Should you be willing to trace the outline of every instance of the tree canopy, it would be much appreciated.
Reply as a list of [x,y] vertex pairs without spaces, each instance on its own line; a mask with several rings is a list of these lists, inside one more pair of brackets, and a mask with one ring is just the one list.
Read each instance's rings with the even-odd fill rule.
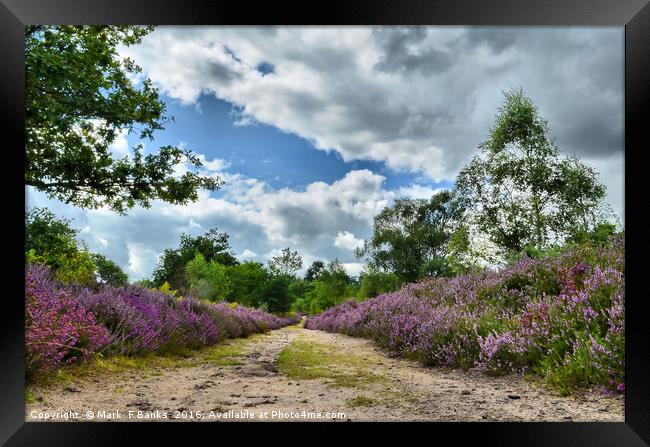
[[175,249],[165,249],[154,270],[152,279],[155,286],[160,287],[166,280],[173,289],[187,290],[189,285],[187,280],[185,268],[187,263],[193,260],[197,254],[201,254],[206,262],[215,261],[224,266],[232,266],[238,263],[234,255],[230,250],[229,234],[219,232],[215,227],[204,234],[194,237],[188,234],[181,234],[179,247]]
[[234,301],[248,306],[257,307],[262,302],[261,289],[264,283],[269,279],[270,275],[264,267],[262,263],[250,261],[231,266],[227,270],[228,276],[233,286],[232,293],[228,296],[229,301]]
[[99,282],[112,285],[113,286],[123,286],[128,284],[128,275],[115,263],[102,254],[92,252],[91,257],[96,267],[96,271]]
[[303,298],[298,300],[298,307],[311,313],[315,313],[323,310],[340,303],[342,301],[355,295],[356,289],[351,283],[351,279],[338,259],[334,259],[327,264],[321,271],[318,277],[313,283],[313,287],[306,290]]
[[313,262],[307,270],[305,276],[305,280],[309,281],[313,281],[317,279],[322,271],[325,269],[325,265],[323,261],[318,260]]
[[96,280],[96,267],[86,247],[77,241],[78,230],[72,228],[70,220],[58,218],[46,208],[33,208],[26,211],[25,222],[25,240],[26,262],[31,263],[45,264],[55,272],[57,279],[65,283],[74,282],[85,285],[93,285]]
[[298,255],[297,251],[292,252],[290,248],[288,247],[282,250],[281,254],[272,258],[269,262],[269,269],[275,274],[293,276],[302,268],[302,258]]
[[291,300],[292,298],[289,292],[289,287],[293,278],[287,275],[275,275],[261,284],[259,292],[259,307],[260,307],[270,312],[285,312],[289,310],[292,304]]
[[[198,199],[197,189],[215,190],[223,183],[219,177],[199,175],[198,170],[202,165],[201,160],[189,150],[172,146],[163,146],[155,153],[143,154],[144,149],[142,143],[133,148],[131,156],[115,157],[110,148],[121,132],[136,133],[141,140],[153,140],[153,134],[171,120],[165,116],[165,106],[149,79],[143,79],[137,87],[133,80],[141,76],[141,68],[128,58],[119,58],[117,47],[138,44],[154,27],[128,26],[38,26],[26,26],[25,37],[26,149],[25,182],[53,198],[84,208],[108,207],[120,214],[137,204],[148,207],[153,198],[176,204],[184,204]],[[189,169],[183,175],[175,175],[175,168],[182,163]]]
[[37,254],[51,256],[53,261],[56,258],[70,255],[78,250],[76,238],[78,233],[71,225],[70,221],[66,219],[58,218],[46,208],[32,208],[25,211],[25,251],[33,250]]
[[[462,209],[449,191],[443,191],[434,195],[429,199],[413,199],[401,198],[396,200],[393,205],[385,208],[374,218],[372,237],[357,250],[357,257],[368,257],[369,265],[374,269],[392,272],[398,275],[402,281],[413,281],[423,275],[435,275],[443,273],[447,244],[456,228],[458,219],[462,216]],[[421,269],[426,265],[426,273]]]
[[185,269],[189,286],[189,293],[196,297],[213,301],[225,301],[234,288],[228,276],[226,267],[214,260],[207,261],[201,253],[197,253],[195,257],[187,264]]
[[527,244],[542,249],[576,231],[585,231],[603,220],[601,204],[606,192],[605,187],[598,182],[594,170],[574,157],[562,157],[553,139],[549,135],[548,122],[541,117],[532,101],[524,95],[522,89],[505,93],[505,102],[499,110],[495,124],[486,140],[480,146],[480,153],[459,173],[456,183],[457,194],[469,211],[469,216],[483,233],[505,253],[520,252]]
[[372,298],[383,293],[390,292],[397,290],[402,283],[400,279],[396,274],[369,270],[361,274],[358,294],[357,296],[362,299]]

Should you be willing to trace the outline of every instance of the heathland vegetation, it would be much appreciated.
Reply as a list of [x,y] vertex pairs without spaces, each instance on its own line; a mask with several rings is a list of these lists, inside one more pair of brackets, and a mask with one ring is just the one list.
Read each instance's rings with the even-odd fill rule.
[[[305,327],[370,338],[389,351],[432,365],[480,369],[491,374],[534,373],[562,392],[597,384],[612,392],[624,392],[624,236],[604,202],[606,192],[595,171],[575,157],[564,156],[556,146],[545,121],[522,89],[507,92],[492,129],[476,155],[459,173],[453,187],[425,199],[398,198],[374,217],[372,234],[355,253],[366,265],[358,278],[348,274],[339,259],[314,261],[308,268],[297,251],[287,247],[265,264],[237,259],[230,246],[229,235],[214,228],[201,235],[182,234],[177,246],[164,250],[150,278],[133,282],[116,263],[78,242],[79,230],[46,209],[31,208],[26,211],[26,366],[30,378],[64,365],[89,360],[92,356],[160,354],[204,347],[230,337],[240,337],[297,322],[299,314],[308,314]],[[109,148],[121,131],[139,129],[141,139],[149,139],[168,122],[156,89],[145,79],[137,89],[130,80],[142,70],[131,61],[117,58],[117,45],[135,45],[151,29],[127,26],[89,27],[59,26],[29,26],[26,30],[27,155],[26,184],[52,197],[83,208],[104,207],[123,214],[136,205],[147,207],[152,199],[181,204],[198,199],[198,188],[217,189],[222,179],[200,175],[201,159],[186,149],[166,146],[144,158],[139,145],[130,157],[115,159]],[[175,178],[175,167],[182,162],[196,170]]]

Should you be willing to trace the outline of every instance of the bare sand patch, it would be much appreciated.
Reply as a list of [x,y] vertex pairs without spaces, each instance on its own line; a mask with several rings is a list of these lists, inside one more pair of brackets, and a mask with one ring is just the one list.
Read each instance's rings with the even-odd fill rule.
[[[308,420],[371,421],[624,421],[623,399],[603,396],[598,391],[586,391],[574,396],[564,397],[517,376],[489,377],[478,372],[424,367],[410,360],[389,357],[368,340],[304,329],[292,326],[235,342],[227,348],[216,348],[171,366],[163,365],[81,377],[61,383],[29,387],[30,403],[26,404],[26,421],[39,421],[39,415],[51,415],[53,420],[134,421],[243,421],[247,420],[292,421]],[[78,418],[64,419],[53,415],[78,412]]]

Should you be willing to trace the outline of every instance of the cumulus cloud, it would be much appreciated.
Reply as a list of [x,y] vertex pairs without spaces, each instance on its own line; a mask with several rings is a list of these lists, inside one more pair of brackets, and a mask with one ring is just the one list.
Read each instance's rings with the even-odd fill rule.
[[398,188],[396,192],[398,196],[414,199],[427,199],[431,197],[437,193],[443,191],[445,188],[431,188],[433,187],[417,184],[413,184],[408,186]]
[[114,142],[108,148],[116,158],[122,158],[129,155],[129,146],[127,138],[128,130],[123,128],[118,134]]
[[203,154],[198,154],[198,158],[202,164],[202,169],[208,172],[214,173],[218,173],[230,167],[231,163],[226,160],[216,158],[212,160],[207,160]]
[[241,255],[244,258],[255,258],[259,255],[253,251],[249,249],[244,249]]
[[[135,59],[163,92],[185,103],[197,103],[201,94],[209,94],[233,103],[244,123],[263,122],[311,140],[318,149],[338,152],[344,160],[378,160],[397,171],[419,172],[436,181],[451,180],[485,137],[503,99],[501,91],[523,86],[547,119],[561,149],[583,156],[605,157],[623,150],[623,30],[618,28],[464,27],[291,27],[283,28],[243,27],[160,27],[139,45],[125,49],[123,53]],[[257,68],[263,64],[274,69],[264,73]]]
[[228,181],[217,197],[206,191],[200,191],[198,201],[183,206],[154,201],[149,209],[135,207],[124,217],[104,209],[81,211],[76,208],[48,199],[41,193],[28,188],[28,201],[31,206],[47,206],[57,215],[74,219],[73,223],[76,228],[84,228],[79,237],[86,242],[90,250],[104,253],[124,268],[136,280],[150,275],[164,249],[178,246],[181,233],[197,235],[215,227],[228,233],[233,250],[244,259],[251,258],[264,262],[280,253],[281,248],[290,246],[303,257],[304,270],[314,260],[338,258],[356,272],[356,258],[352,250],[364,238],[368,237],[374,215],[394,199],[395,193],[383,189],[384,177],[367,170],[356,170],[331,183],[313,182],[300,192],[288,188],[274,189],[262,181],[237,174],[221,173]]
[[419,72],[423,74],[432,74],[444,72],[452,66],[452,55],[447,49],[440,49],[430,44],[422,45],[427,36],[427,28],[420,26],[412,27],[386,27],[373,30],[373,34],[383,51],[382,55],[376,65],[377,69],[390,73],[406,73]]
[[357,276],[357,278],[364,268],[364,264],[362,263],[342,263],[343,268],[345,269],[347,274],[351,276],[356,276]]
[[157,262],[158,254],[146,244],[141,242],[127,242],[126,246],[128,254],[128,264],[125,272],[134,278],[141,278],[150,274],[150,268]]
[[191,218],[188,224],[188,228],[192,228],[203,229],[202,225],[198,223],[192,219]]
[[363,239],[358,239],[351,233],[347,231],[338,232],[334,241],[334,245],[337,247],[348,250],[353,251],[363,244]]

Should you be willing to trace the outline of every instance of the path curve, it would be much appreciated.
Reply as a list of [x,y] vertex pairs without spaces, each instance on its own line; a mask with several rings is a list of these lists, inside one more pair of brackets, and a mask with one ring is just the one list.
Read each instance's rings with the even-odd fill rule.
[[[423,367],[412,361],[387,356],[370,341],[291,326],[243,341],[237,365],[219,365],[205,361],[192,366],[156,369],[145,374],[141,371],[117,375],[105,375],[32,390],[40,400],[26,405],[26,421],[38,421],[46,415],[56,420],[63,420],[65,412],[79,412],[78,417],[67,420],[89,420],[87,412],[92,411],[92,420],[152,421],[177,420],[187,421],[296,420],[332,419],[330,412],[335,413],[334,420],[373,421],[623,421],[623,399],[602,396],[599,392],[585,392],[573,397],[560,397],[517,376],[491,377],[472,371],[450,370]],[[328,347],[331,352],[360,359],[362,367],[380,380],[357,386],[336,386],[335,381],[326,378],[298,379],[285,376],[278,370],[277,357],[283,349],[296,343],[311,344]]]

